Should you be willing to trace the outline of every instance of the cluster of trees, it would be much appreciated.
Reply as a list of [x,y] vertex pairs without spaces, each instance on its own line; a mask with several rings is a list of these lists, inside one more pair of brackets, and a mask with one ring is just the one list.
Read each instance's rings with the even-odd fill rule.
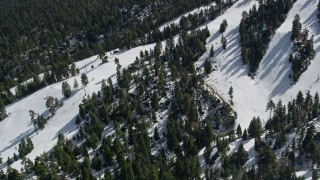
[[254,74],[258,70],[259,64],[263,57],[266,49],[270,41],[271,36],[276,30],[285,20],[287,14],[296,0],[273,0],[271,1],[259,1],[260,3],[258,10],[254,4],[253,8],[248,12],[243,12],[241,21],[239,29],[240,35],[240,40],[242,48],[242,53],[241,51],[242,59],[244,64],[248,64],[250,68],[250,72]]
[[31,121],[36,129],[44,129],[45,125],[47,121],[43,116],[36,113],[32,110],[30,110],[29,113],[31,120]]
[[[4,45],[5,53],[1,55],[6,57],[0,57],[0,67],[3,71],[0,75],[0,95],[5,105],[12,103],[15,100],[30,94],[49,84],[57,82],[79,73],[79,69],[75,69],[74,63],[72,64],[71,69],[67,66],[76,61],[98,53],[104,62],[108,60],[104,55],[103,51],[114,49],[118,47],[125,47],[126,49],[143,44],[157,42],[173,37],[183,31],[192,30],[204,23],[215,18],[220,15],[222,10],[231,6],[233,1],[207,0],[199,2],[199,1],[192,0],[187,3],[166,1],[159,4],[150,6],[145,2],[134,7],[135,2],[125,3],[127,5],[114,4],[110,2],[113,5],[121,6],[121,12],[112,13],[112,19],[107,18],[108,22],[100,22],[103,18],[98,20],[93,27],[87,24],[93,19],[84,22],[73,14],[71,16],[69,10],[73,10],[73,6],[82,9],[88,8],[82,3],[78,3],[65,2],[71,6],[62,6],[55,1],[51,2],[51,6],[66,10],[66,14],[58,14],[64,11],[46,11],[45,15],[53,22],[48,24],[48,20],[44,21],[43,26],[32,29],[17,22],[24,22],[17,18],[16,21],[9,21],[11,16],[6,16],[4,23],[7,24],[14,23],[7,28],[18,27],[24,29],[11,32],[19,35],[15,36],[5,37],[11,33],[7,32],[0,35],[0,39],[5,38]],[[162,32],[156,27],[179,14],[191,9],[191,8],[209,4],[214,1],[219,5],[212,6],[197,13],[182,17],[178,25],[172,24],[164,28]],[[27,10],[19,8],[29,6],[31,2],[23,2],[20,7],[13,7],[19,9],[19,13],[23,12],[24,16],[39,14],[41,18],[34,22],[32,17],[30,23],[38,24],[44,20],[42,11],[34,11],[33,7]],[[149,13],[149,17],[145,18],[142,22],[136,20],[135,15],[144,8],[139,6],[145,6],[158,13],[157,9],[168,10],[168,14]],[[28,31],[35,31],[44,36],[41,40],[36,36],[29,36]],[[52,19],[58,15],[67,23],[62,25],[58,22]],[[120,21],[113,21],[114,14],[121,16],[128,14]],[[107,3],[103,3],[97,0],[96,4],[101,4],[111,11]],[[17,87],[14,95],[9,89],[16,84]],[[48,5],[41,2],[37,2],[40,9]],[[77,20],[77,24],[70,25],[71,19]],[[91,8],[84,16],[94,13]],[[44,72],[44,77],[41,79],[37,74]],[[178,8],[173,8],[172,3],[179,4]],[[2,58],[10,60],[10,64],[5,64],[9,61],[1,61]],[[86,24],[85,30],[79,30],[85,27],[79,25],[84,23]],[[31,77],[32,81],[21,83]],[[110,15],[104,11],[103,16]],[[129,12],[129,8],[133,8],[131,14]],[[5,10],[4,14],[12,14]],[[22,63],[27,59],[30,63]],[[107,25],[108,26],[101,28],[96,27]],[[132,29],[131,33],[127,32],[128,29]],[[14,6],[10,2],[7,6]],[[117,26],[115,22],[122,24]],[[111,25],[107,23],[112,20]],[[69,14],[69,18],[64,17]],[[16,46],[20,48],[11,48]],[[7,41],[11,39],[14,41]]]
[[[127,2],[123,5],[113,2],[99,2],[102,0],[97,0],[93,3],[95,8],[102,9],[93,11],[81,1],[76,3],[69,1],[62,5],[55,1],[50,2],[50,7],[56,7],[47,11],[36,11],[32,8],[23,8],[36,3],[39,8],[47,8],[48,4],[34,0],[36,2],[22,2],[18,8],[13,2],[7,5],[17,9],[18,14],[13,15],[8,11],[4,12],[5,19],[3,23],[7,24],[9,29],[16,27],[13,32],[6,29],[6,32],[0,35],[0,40],[4,38],[4,45],[5,53],[0,55],[0,68],[3,72],[0,75],[0,93],[6,105],[47,85],[62,80],[68,73],[68,65],[75,61],[97,54],[102,60],[102,62],[106,62],[108,57],[104,55],[105,51],[111,50],[116,48],[127,49],[144,44],[158,42],[173,37],[183,31],[193,30],[200,25],[214,19],[221,14],[222,11],[232,5],[234,1],[208,0],[201,1],[191,0],[186,2],[164,0],[160,4],[153,0],[147,0],[139,3],[135,1]],[[193,8],[202,5],[207,5],[212,2],[216,2],[217,5],[213,5],[197,13],[182,17],[179,25],[171,24],[165,27],[162,32],[157,27],[167,21]],[[25,22],[18,18],[11,22],[9,17],[16,17],[21,12],[24,18],[32,14],[32,18],[28,22],[36,26],[31,30],[29,26],[25,26]],[[40,83],[25,83],[20,86],[15,96],[8,90],[15,85],[17,86],[22,82],[31,78],[39,79]],[[37,74],[45,73],[46,81],[41,81]],[[79,12],[69,14],[75,9],[86,12],[79,15],[75,15]],[[5,37],[12,32],[17,36]],[[139,18],[142,14],[146,14],[141,22]],[[97,15],[101,15],[101,18],[91,19]],[[40,15],[39,19],[35,20],[36,15]],[[29,35],[32,34],[41,34],[41,36]],[[109,7],[119,6],[119,8],[111,8]],[[4,59],[10,59],[10,61],[4,61]],[[60,11],[55,11],[57,7]],[[12,38],[12,42],[7,40]],[[79,22],[75,24],[70,22]],[[32,33],[26,33],[32,30]],[[16,46],[20,48],[11,48]],[[18,33],[15,29],[19,29]]]
[[223,20],[221,24],[220,23],[220,27],[219,31],[220,33],[224,33],[228,25],[227,21],[225,20],[227,19]]
[[30,138],[29,137],[26,139],[22,138],[20,143],[19,146],[18,150],[20,158],[23,158],[24,157],[32,151],[34,147],[33,148],[33,144]]
[[273,149],[278,149],[283,147],[287,142],[286,133],[290,133],[294,131],[300,135],[294,139],[290,144],[291,150],[287,150],[286,154],[291,166],[293,167],[300,162],[304,161],[305,162],[311,161],[312,165],[320,162],[320,150],[318,145],[319,143],[317,138],[318,134],[314,126],[310,121],[320,117],[320,111],[319,96],[317,92],[313,98],[309,91],[305,95],[300,91],[297,95],[297,97],[290,101],[287,106],[283,105],[280,100],[276,105],[272,102],[268,102],[268,109],[272,112],[273,116],[267,122],[265,126],[267,133],[266,138],[273,138],[277,141],[273,144]]
[[[276,104],[271,100],[267,103],[267,108],[270,112],[270,117],[264,128],[259,117],[254,117],[249,125],[248,130],[244,129],[243,133],[240,125],[237,127],[236,134],[238,138],[242,138],[242,142],[252,138],[256,141],[254,148],[257,153],[257,163],[252,166],[247,172],[243,166],[248,161],[248,154],[241,143],[237,151],[228,156],[224,153],[228,148],[228,142],[234,141],[234,137],[233,132],[228,133],[229,139],[217,140],[218,153],[222,153],[220,160],[221,162],[221,167],[215,169],[211,168],[205,170],[205,176],[207,179],[221,177],[221,178],[236,177],[240,179],[302,179],[296,176],[295,171],[296,166],[300,167],[303,163],[312,164],[310,168],[319,163],[320,159],[319,139],[318,138],[319,134],[314,125],[315,121],[320,115],[319,93],[316,93],[313,98],[308,91],[304,96],[302,92],[299,92],[296,98],[289,102],[287,106],[280,101]],[[219,156],[216,154],[211,155],[212,148],[207,146],[204,155],[206,162],[209,164],[215,161]],[[318,179],[319,177],[317,169],[313,169],[312,179]],[[280,158],[276,158],[276,153],[281,147],[284,151]],[[292,133],[300,135],[289,141],[287,135]],[[263,134],[264,132],[266,137],[262,140]]]
[[[200,178],[201,170],[197,155],[199,150],[203,147],[209,146],[214,139],[215,135],[211,124],[215,124],[217,130],[223,122],[216,122],[230,119],[234,121],[235,117],[231,117],[231,109],[224,106],[218,108],[222,105],[220,101],[208,93],[204,88],[204,83],[201,76],[197,75],[193,64],[201,54],[205,52],[204,42],[209,35],[207,29],[195,31],[190,34],[184,32],[179,37],[178,44],[174,47],[172,39],[167,40],[165,51],[161,55],[162,47],[159,42],[153,51],[141,52],[139,57],[128,69],[124,69],[117,63],[117,71],[118,87],[113,87],[110,79],[102,85],[101,92],[92,95],[91,99],[86,99],[80,107],[81,127],[77,138],[81,139],[85,138],[86,146],[96,149],[102,139],[101,151],[92,160],[92,168],[97,170],[101,169],[101,162],[105,162],[115,170],[114,177],[122,179],[131,178],[155,177],[167,179],[185,177]],[[169,108],[168,122],[165,134],[160,134],[155,127],[153,137],[148,136],[146,124],[157,122],[156,112],[164,108]],[[123,135],[117,135],[113,142],[110,137],[101,137],[102,126],[112,120],[116,125],[116,132]],[[207,118],[201,115],[204,110],[200,102],[205,99],[211,103],[211,108],[217,108],[220,116],[211,114]],[[162,140],[167,140],[169,153],[160,148],[159,155],[152,158],[151,154],[151,147],[156,145]],[[178,159],[170,164],[167,155],[173,153]],[[160,99],[164,99],[171,104],[170,108],[164,104],[160,104]],[[134,94],[128,93],[133,82],[136,87]],[[138,158],[127,158],[122,156],[122,152],[129,152],[129,157],[140,157]],[[167,94],[172,94],[172,98],[168,99]],[[146,122],[139,119],[151,119]],[[203,118],[207,121],[198,121]],[[160,169],[159,173],[154,169]],[[169,82],[173,83],[170,88]]]
[[[119,2],[114,0],[106,2],[102,0],[97,0],[89,3],[83,0],[75,2],[69,0],[62,4],[56,0],[46,3],[39,0],[12,2],[6,0],[2,3],[7,7],[1,14],[0,37],[1,46],[0,53],[0,91],[3,96],[10,96],[7,91],[12,87],[43,72],[50,72],[53,74],[64,74],[66,67],[73,62],[93,55],[105,51],[115,49],[121,47],[129,48],[141,44],[155,42],[163,39],[162,35],[165,34],[166,38],[178,34],[179,30],[171,32],[170,28],[163,32],[158,32],[158,26],[194,8],[202,5],[206,5],[217,0],[206,0],[202,1],[190,0],[186,3],[185,1],[176,1],[166,0],[159,3],[155,0],[133,1]],[[207,12],[203,12],[196,16],[190,18],[195,22],[200,23],[200,19],[213,18],[220,14],[221,8],[225,7],[225,3],[218,1],[219,5],[219,9],[213,7]]]
[[292,78],[294,82],[297,82],[302,73],[306,71],[311,62],[315,57],[315,52],[313,44],[313,35],[309,40],[309,32],[306,28],[302,30],[302,26],[300,22],[300,16],[297,14],[294,19],[292,27],[292,32],[291,39],[293,43],[293,51],[290,55],[289,60],[292,64],[292,72],[293,70]]
[[33,78],[28,81],[18,84],[15,88],[15,92],[13,95],[10,90],[3,90],[0,84],[0,95],[2,99],[0,103],[0,105],[2,101],[5,105],[12,103],[15,100],[21,98],[34,92],[50,84],[69,78],[70,76],[74,76],[78,74],[79,74],[79,70],[74,63],[72,63],[69,68],[69,65],[67,60],[65,64],[61,64],[57,67],[58,66],[54,66],[46,71],[44,73],[42,78],[41,79],[39,75],[34,76]]
[[50,113],[51,113],[51,117],[53,117],[55,114],[57,110],[58,109],[64,104],[60,103],[58,99],[53,97],[54,96],[47,96],[49,97],[45,98],[46,102],[46,109],[47,107]]
[[[74,138],[82,143],[78,146],[74,146],[71,140],[66,140],[63,135],[59,135],[57,144],[51,153],[36,158],[35,162],[27,165],[22,169],[25,174],[34,174],[40,179],[54,178],[63,172],[68,178],[75,178],[90,179],[94,178],[93,171],[100,171],[104,169],[106,179],[143,179],[147,178],[174,179],[182,177],[200,179],[201,175],[201,167],[198,158],[198,153],[201,148],[209,146],[216,139],[215,129],[226,128],[232,128],[235,118],[230,107],[211,94],[206,90],[201,76],[195,70],[194,63],[205,51],[205,42],[210,33],[206,29],[189,32],[183,32],[179,37],[178,44],[174,46],[173,39],[167,40],[164,52],[161,43],[157,43],[154,49],[150,51],[141,52],[134,63],[127,68],[122,68],[118,61],[115,61],[117,65],[117,83],[114,87],[112,80],[103,81],[100,91],[85,98],[79,108],[79,117],[77,117],[77,123],[79,127],[79,133]],[[149,135],[148,129],[157,123],[157,114],[165,109],[169,110],[168,123],[165,131],[161,134],[156,127],[153,135]],[[104,127],[112,125],[116,132],[109,136],[104,136]],[[155,146],[160,147],[155,155],[150,154]],[[168,141],[168,150],[161,147]],[[93,158],[89,157],[89,150],[93,151]],[[172,157],[177,157],[175,161]]]

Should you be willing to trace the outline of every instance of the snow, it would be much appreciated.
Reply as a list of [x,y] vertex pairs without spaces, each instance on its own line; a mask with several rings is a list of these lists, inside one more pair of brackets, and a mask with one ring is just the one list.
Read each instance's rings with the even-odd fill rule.
[[[241,58],[241,51],[239,31],[239,25],[243,11],[248,11],[255,3],[258,7],[257,1],[248,1],[243,0],[236,3],[224,14],[208,24],[207,25],[211,35],[207,41],[207,53],[197,62],[198,66],[202,66],[204,59],[207,57],[211,47],[213,45],[215,49],[215,56],[212,60],[217,69],[205,81],[217,90],[220,95],[229,100],[228,90],[232,86],[234,90],[233,98],[234,104],[233,108],[236,110],[238,117],[237,121],[243,128],[247,128],[251,120],[255,116],[260,116],[265,123],[269,117],[269,113],[265,108],[268,101],[272,99],[276,102],[281,99],[285,103],[294,98],[300,90],[304,92],[310,89],[311,95],[320,90],[320,83],[317,81],[319,73],[320,61],[319,55],[320,51],[320,31],[319,24],[317,20],[317,0],[297,0],[290,12],[285,22],[278,28],[271,41],[255,78],[251,79],[248,75],[248,67],[243,64]],[[292,22],[296,14],[300,15],[302,26],[309,30],[309,35],[314,35],[314,47],[317,54],[306,72],[304,72],[297,83],[293,85],[289,75],[291,72],[291,64],[288,60],[291,49],[291,41],[290,41]],[[226,50],[222,49],[220,41],[221,35],[218,31],[219,26],[223,19],[227,20],[228,26],[224,35],[228,41]]]
[[[64,98],[62,94],[62,82],[57,83],[46,87],[12,104],[7,107],[7,111],[11,115],[0,123],[0,154],[5,162],[9,156],[12,158],[14,152],[18,155],[18,146],[22,137],[31,137],[34,147],[31,153],[26,156],[32,160],[42,153],[49,151],[53,148],[57,141],[58,134],[61,133],[65,135],[65,137],[70,138],[77,132],[77,127],[75,124],[76,117],[79,111],[78,108],[84,97],[100,90],[102,80],[111,77],[115,77],[116,69],[114,58],[118,58],[121,65],[125,67],[134,62],[136,56],[139,56],[141,50],[144,51],[154,47],[155,43],[150,45],[142,46],[114,54],[109,58],[110,62],[100,65],[101,61],[96,55],[75,64],[80,69],[80,74],[65,81],[67,81],[72,87],[75,78],[81,85],[81,73],[87,73],[89,84],[85,87],[79,86],[81,87],[73,91],[71,97],[67,99]],[[56,115],[51,119],[49,121],[44,129],[37,132],[35,132],[29,116],[29,110],[32,110],[40,114],[48,115],[49,113],[45,106],[45,98],[48,96],[56,97],[65,104],[61,108],[57,110]],[[20,162],[16,162],[11,166],[17,169],[21,168]],[[90,69],[93,64],[94,68]]]
[[297,171],[296,174],[297,177],[302,177],[302,175],[305,179],[306,180],[311,180],[312,178],[312,172],[308,171]]

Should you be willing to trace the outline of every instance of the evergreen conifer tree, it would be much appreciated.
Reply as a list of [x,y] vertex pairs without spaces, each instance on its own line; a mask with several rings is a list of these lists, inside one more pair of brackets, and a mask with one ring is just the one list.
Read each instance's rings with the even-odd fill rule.
[[0,98],[0,121],[1,121],[7,117],[6,109],[4,105],[4,104]]
[[69,98],[71,94],[71,88],[69,84],[66,82],[66,81],[62,83],[62,94],[67,98]]
[[212,65],[210,61],[209,61],[207,57],[204,63],[204,67],[205,71],[206,74],[210,74],[212,71]]
[[86,74],[82,74],[81,77],[81,82],[83,86],[85,86],[89,83],[88,78]]

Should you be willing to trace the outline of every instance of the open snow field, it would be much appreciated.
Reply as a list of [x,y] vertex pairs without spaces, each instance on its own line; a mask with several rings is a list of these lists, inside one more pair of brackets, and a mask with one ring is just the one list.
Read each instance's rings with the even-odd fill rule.
[[[266,110],[266,104],[271,99],[275,102],[281,99],[285,103],[295,97],[300,90],[305,92],[309,89],[313,96],[316,91],[320,91],[320,82],[317,80],[320,73],[320,29],[317,17],[317,0],[297,0],[288,15],[287,19],[279,28],[274,35],[271,41],[264,57],[260,64],[260,67],[253,81],[248,75],[248,67],[242,64],[239,28],[242,11],[248,11],[255,3],[258,7],[258,1],[248,1],[244,0],[236,3],[221,16],[207,25],[211,34],[207,41],[207,52],[209,53],[212,44],[215,49],[215,57],[212,59],[213,65],[218,68],[205,81],[215,88],[225,99],[229,99],[228,90],[232,86],[234,90],[234,108],[238,115],[237,123],[241,125],[243,128],[247,128],[251,120],[255,116],[260,116],[265,122],[268,118],[269,114]],[[291,64],[288,60],[291,49],[291,42],[290,38],[291,34],[292,22],[296,14],[300,15],[302,27],[309,29],[309,36],[314,35],[314,48],[317,54],[306,72],[303,73],[297,83],[293,85],[289,75],[291,72]],[[226,50],[223,50],[220,40],[219,26],[223,19],[227,20],[228,26],[224,35],[228,41]],[[206,54],[197,62],[200,67],[203,61],[209,54]]]

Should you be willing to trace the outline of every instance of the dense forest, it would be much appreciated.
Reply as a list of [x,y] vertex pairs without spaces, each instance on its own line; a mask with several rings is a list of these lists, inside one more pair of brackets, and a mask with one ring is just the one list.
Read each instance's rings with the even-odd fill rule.
[[[76,120],[79,130],[72,140],[67,140],[61,133],[58,137],[58,143],[51,151],[36,158],[33,162],[24,156],[32,150],[33,145],[30,139],[22,140],[19,146],[19,154],[15,154],[7,160],[7,166],[22,158],[23,167],[20,172],[9,166],[6,173],[2,171],[0,175],[2,179],[24,179],[34,177],[41,179],[58,179],[62,178],[93,179],[100,177],[104,179],[200,179],[203,174],[203,170],[199,161],[199,150],[204,151],[205,168],[203,177],[207,179],[214,179],[236,177],[240,179],[302,179],[295,175],[295,170],[303,165],[308,164],[312,167],[320,162],[319,135],[316,131],[316,119],[320,117],[320,106],[318,92],[313,97],[308,91],[305,95],[301,92],[285,106],[280,100],[275,104],[271,99],[266,106],[266,110],[270,112],[270,117],[264,126],[259,117],[254,117],[247,129],[242,129],[240,125],[235,129],[236,113],[232,110],[229,104],[216,97],[213,92],[208,90],[201,76],[211,72],[210,62],[206,61],[202,71],[197,71],[194,66],[194,62],[205,52],[205,41],[209,35],[207,28],[188,33],[183,31],[179,36],[178,43],[174,44],[172,39],[166,40],[165,48],[158,42],[153,50],[141,52],[134,63],[127,68],[123,68],[116,58],[117,71],[116,75],[118,84],[109,79],[102,82],[100,91],[84,98],[79,108],[79,114]],[[244,144],[252,140],[255,142],[253,151],[257,154],[253,157],[244,149]],[[240,141],[239,147],[229,155],[230,143]],[[250,155],[257,162],[249,167],[245,167]],[[68,95],[68,85],[64,83],[62,93]],[[82,76],[82,86],[88,84],[87,77]],[[319,177],[316,168],[312,175],[314,180]],[[229,94],[232,102],[233,87],[230,87]],[[214,55],[214,49],[208,56]]]
[[[172,179],[184,177],[192,177],[200,180],[201,170],[197,155],[200,149],[211,146],[212,141],[216,141],[222,149],[226,148],[227,141],[218,137],[221,129],[233,129],[236,115],[229,105],[218,98],[206,89],[201,74],[197,74],[194,63],[205,51],[205,42],[209,34],[207,28],[189,33],[185,32],[181,33],[177,45],[173,44],[173,39],[167,39],[165,49],[159,42],[152,51],[141,52],[135,63],[126,68],[122,68],[118,60],[114,60],[117,65],[117,86],[113,85],[112,79],[102,83],[100,91],[85,98],[79,108],[79,115],[76,122],[79,128],[79,132],[73,140],[81,145],[75,147],[70,140],[64,139],[63,135],[59,135],[58,143],[52,152],[36,159],[34,163],[27,159],[23,160],[27,163],[23,169],[23,174],[15,174],[16,176],[25,177],[36,176],[40,179],[56,179],[61,172],[66,177],[71,178],[92,179],[95,175],[91,173],[103,171],[105,179],[144,179],[149,178]],[[110,125],[116,131],[108,136],[104,135]],[[23,159],[23,154],[7,160],[8,165],[19,156]],[[9,168],[7,176],[17,172]],[[164,111],[169,113],[166,115],[160,115]],[[90,156],[88,152],[94,153],[94,157]],[[152,129],[151,135],[147,130]],[[158,118],[165,119],[165,123]],[[174,157],[178,158],[175,162]]]
[[[210,35],[208,27],[196,28],[219,16],[225,9],[232,5],[232,1],[210,0],[171,1],[147,0],[94,1],[60,2],[54,0],[46,3],[38,0],[22,1],[0,0],[0,8],[4,9],[0,16],[0,91],[0,121],[10,115],[6,112],[5,105],[25,96],[55,82],[64,81],[61,85],[61,92],[65,100],[72,98],[72,94],[92,83],[86,73],[81,75],[81,83],[76,78],[71,86],[65,79],[81,74],[80,70],[76,68],[75,61],[97,54],[102,61],[101,65],[109,60],[104,52],[117,48],[121,51],[143,44],[155,42],[154,49],[142,51],[132,64],[127,67],[122,67],[118,58],[113,59],[116,66],[115,81],[108,77],[102,78],[100,91],[84,95],[79,108],[79,112],[74,119],[76,126],[75,134],[69,139],[57,132],[57,144],[48,151],[31,160],[26,156],[35,149],[31,137],[20,138],[15,152],[6,159],[0,158],[0,165],[7,170],[0,170],[0,180],[15,180],[32,179],[47,180],[70,179],[88,180],[99,179],[109,180],[118,179],[132,180],[136,179],[173,180],[199,179],[270,180],[301,180],[296,173],[307,167],[312,173],[312,180],[319,179],[320,149],[320,102],[318,93],[313,94],[309,91],[300,92],[287,103],[270,101],[266,105],[265,111],[271,115],[267,118],[253,117],[248,127],[244,129],[236,124],[237,114],[232,108],[237,102],[233,101],[234,88],[230,87],[228,93],[229,97],[228,101],[224,100],[205,80],[214,69],[212,62],[215,58],[215,50],[213,44],[209,50],[205,43]],[[258,9],[254,6],[249,12],[243,12],[240,27],[243,63],[250,66],[250,75],[254,75],[274,33],[285,19],[295,0],[262,0]],[[292,79],[296,82],[314,58],[313,37],[308,37],[308,30],[302,28],[298,14],[293,21],[291,41],[293,46],[289,60],[292,64]],[[63,101],[49,95],[44,100],[48,112],[46,116],[29,109],[30,123],[34,127],[33,131],[37,133],[47,128],[48,123],[64,105]],[[218,3],[200,12],[183,16],[178,24],[167,25],[160,32],[159,25],[191,9],[212,2]],[[218,32],[224,33],[229,25],[225,18],[221,23]],[[221,44],[224,50],[227,46],[227,38],[222,33]],[[21,162],[21,169],[15,169],[10,165]],[[13,86],[17,86],[14,94],[8,89]]]
[[240,40],[242,48],[241,54],[242,58],[244,64],[249,64],[250,72],[253,76],[255,74],[264,55],[272,36],[275,32],[278,27],[285,21],[287,14],[293,5],[296,0],[268,0],[266,1],[261,1],[258,10],[255,5],[249,12],[243,12],[241,21],[239,29],[241,40]]
[[[164,28],[162,32],[157,28],[162,24],[196,7],[203,5],[207,5],[216,0],[165,1],[150,0],[128,1],[106,1],[98,0],[89,2],[84,0],[73,2],[68,0],[62,3],[56,0],[47,2],[37,0],[27,1],[15,1],[1,0],[0,4],[1,12],[0,17],[1,21],[0,26],[0,90],[2,102],[0,103],[9,104],[14,100],[31,93],[48,84],[64,79],[71,69],[67,67],[74,62],[96,54],[102,54],[106,51],[118,48],[123,49],[128,49],[142,44],[158,42],[176,35],[183,30],[191,30],[208,21],[212,20],[220,14],[223,8],[229,7],[233,2],[215,1],[220,6],[211,6],[207,9],[196,14],[183,17],[178,25],[170,25]],[[30,78],[37,78],[33,81],[43,81],[43,83],[37,84],[30,84],[31,88],[24,86],[17,96],[8,90],[12,87]],[[46,72],[50,79],[39,79],[38,74]]]

